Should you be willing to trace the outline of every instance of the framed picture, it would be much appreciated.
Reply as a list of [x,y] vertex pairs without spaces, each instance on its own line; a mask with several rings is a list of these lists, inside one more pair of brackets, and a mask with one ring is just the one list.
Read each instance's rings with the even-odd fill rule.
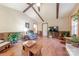
[[25,23],[25,27],[28,28],[29,28],[29,23]]

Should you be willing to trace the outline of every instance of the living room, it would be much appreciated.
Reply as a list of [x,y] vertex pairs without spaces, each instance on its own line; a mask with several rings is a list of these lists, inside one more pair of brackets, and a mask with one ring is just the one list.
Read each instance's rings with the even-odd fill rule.
[[[78,20],[79,16],[79,4],[77,3],[0,3],[0,41],[1,39],[0,47],[0,51],[1,51],[0,55],[3,56],[60,56],[79,55],[79,53],[73,52],[66,48],[71,45],[69,45],[66,47],[66,43],[72,43],[69,41],[73,38],[70,37],[74,34],[79,35],[79,25],[78,27],[79,21],[78,21],[75,23],[76,22],[71,20]],[[74,47],[77,48],[78,48],[78,46]]]

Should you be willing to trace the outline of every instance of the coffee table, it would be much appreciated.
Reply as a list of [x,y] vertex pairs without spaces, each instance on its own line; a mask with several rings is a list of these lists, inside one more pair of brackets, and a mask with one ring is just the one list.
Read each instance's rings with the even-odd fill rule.
[[35,44],[29,47],[25,45],[27,44],[23,44],[23,50],[25,54],[25,55],[30,56],[36,56],[41,55],[41,47],[37,42],[36,40],[36,43],[33,43]]

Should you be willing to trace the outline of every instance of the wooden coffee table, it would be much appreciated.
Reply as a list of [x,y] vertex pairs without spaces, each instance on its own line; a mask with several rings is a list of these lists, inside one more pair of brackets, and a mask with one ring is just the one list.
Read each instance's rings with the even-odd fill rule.
[[35,44],[30,47],[28,47],[25,45],[23,45],[23,50],[25,54],[25,55],[30,56],[36,56],[41,55],[41,46],[36,42]]

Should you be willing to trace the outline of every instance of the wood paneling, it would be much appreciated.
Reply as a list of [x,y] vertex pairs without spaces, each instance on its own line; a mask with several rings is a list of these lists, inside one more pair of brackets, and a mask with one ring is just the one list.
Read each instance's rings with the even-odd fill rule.
[[[8,39],[8,35],[12,33],[17,33],[15,32],[3,32],[5,33],[0,33],[0,39],[8,40],[6,39]],[[22,35],[23,37],[25,32],[18,32],[21,33],[21,37]]]

